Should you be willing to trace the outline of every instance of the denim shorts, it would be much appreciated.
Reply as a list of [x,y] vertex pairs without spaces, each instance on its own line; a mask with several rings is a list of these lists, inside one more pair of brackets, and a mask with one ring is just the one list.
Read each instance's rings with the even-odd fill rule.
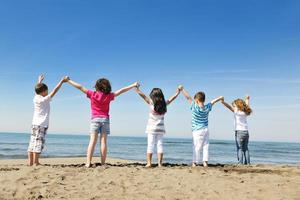
[[108,136],[110,133],[110,122],[109,118],[102,118],[98,117],[100,118],[95,118],[91,120],[90,127],[90,133],[95,133],[99,134],[106,133]]

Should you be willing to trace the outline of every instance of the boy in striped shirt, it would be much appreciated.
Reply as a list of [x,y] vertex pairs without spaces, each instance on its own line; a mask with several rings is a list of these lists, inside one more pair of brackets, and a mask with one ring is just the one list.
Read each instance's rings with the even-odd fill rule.
[[190,96],[186,90],[182,87],[182,92],[183,94],[191,105],[192,115],[192,122],[193,144],[193,167],[195,167],[199,162],[199,160],[201,149],[203,150],[203,165],[204,167],[208,167],[208,163],[209,155],[208,151],[209,147],[209,138],[208,121],[208,117],[209,113],[211,110],[213,105],[219,101],[223,101],[225,97],[221,96],[219,97],[207,104],[205,104],[205,93],[203,92],[199,92],[195,94],[194,99]]

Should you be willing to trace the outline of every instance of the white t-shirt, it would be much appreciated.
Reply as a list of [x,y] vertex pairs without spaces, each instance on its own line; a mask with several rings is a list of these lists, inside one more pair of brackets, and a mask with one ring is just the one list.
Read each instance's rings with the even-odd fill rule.
[[243,130],[248,130],[247,117],[246,113],[235,109],[234,112],[234,122],[235,130],[240,130],[245,131]]
[[51,99],[50,95],[48,95],[44,97],[40,95],[35,95],[34,100],[33,98],[34,108],[34,113],[32,123],[32,125],[40,126],[44,127],[48,127],[49,125],[50,104]]
[[154,106],[152,105],[150,105],[150,110],[149,117],[146,129],[146,133],[149,134],[165,134],[164,116],[164,114],[159,114],[154,111]]

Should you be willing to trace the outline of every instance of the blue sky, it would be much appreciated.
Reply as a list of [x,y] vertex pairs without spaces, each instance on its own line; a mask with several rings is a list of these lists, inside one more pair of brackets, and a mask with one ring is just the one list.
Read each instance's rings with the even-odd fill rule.
[[[300,141],[300,126],[299,122],[300,102],[300,1],[288,1],[219,1],[215,0],[197,1],[146,1],[140,0],[114,1],[51,0],[21,1],[0,1],[0,89],[1,93],[0,104],[0,132],[29,132],[33,111],[32,99],[34,94],[33,88],[38,75],[42,72],[46,77],[45,83],[52,89],[64,74],[90,88],[99,77],[106,77],[110,79],[114,90],[136,81],[140,81],[142,90],[148,94],[153,87],[161,87],[166,96],[173,95],[178,84],[183,84],[192,95],[199,90],[206,92],[208,101],[222,94],[228,102],[247,94],[251,94],[254,113],[249,119],[251,140],[280,141]],[[90,117],[89,102],[81,93],[68,85],[64,85],[52,103],[49,133],[77,133],[88,134]],[[143,136],[148,116],[148,108],[133,90],[116,99],[111,106],[111,123],[112,135],[128,135]],[[166,118],[167,137],[191,137],[190,124],[191,116],[188,104],[181,95],[169,108]],[[233,139],[233,115],[221,105],[216,105],[210,116],[211,138],[222,139]]]

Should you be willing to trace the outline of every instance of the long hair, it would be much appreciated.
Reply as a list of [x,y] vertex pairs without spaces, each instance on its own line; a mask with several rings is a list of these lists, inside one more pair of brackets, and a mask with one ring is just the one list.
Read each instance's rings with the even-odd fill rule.
[[154,107],[154,111],[159,114],[165,114],[167,111],[167,107],[163,92],[162,91],[160,88],[153,88],[150,94],[150,97],[153,103]]
[[250,115],[252,113],[252,109],[248,106],[244,100],[240,99],[235,99],[237,100],[234,100],[232,104],[236,106],[238,109],[238,110],[243,111],[246,115]]

